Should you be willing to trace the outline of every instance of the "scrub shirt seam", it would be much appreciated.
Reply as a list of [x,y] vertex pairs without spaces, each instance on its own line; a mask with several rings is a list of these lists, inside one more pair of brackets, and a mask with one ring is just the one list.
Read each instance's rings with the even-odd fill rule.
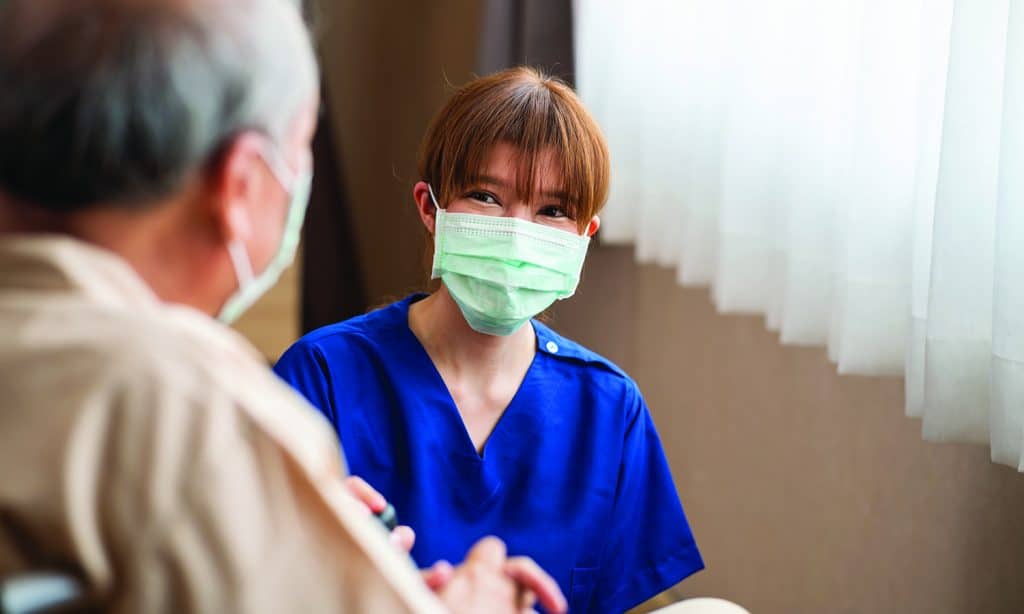
[[[364,330],[361,323],[358,328],[352,324],[351,319],[335,325],[329,325],[306,334],[300,341],[306,341],[321,354],[326,355],[321,345],[324,341],[337,337],[352,337],[375,344],[379,338]],[[375,324],[375,328],[392,330],[400,328],[400,324],[388,317],[383,327]],[[356,318],[364,318],[376,314],[379,309]],[[381,309],[388,309],[388,306]]]
[[[312,347],[314,354],[314,358],[318,368],[322,373],[326,386],[326,398],[328,417],[337,436],[337,427],[338,413],[335,400],[336,396],[334,383],[326,353],[322,349],[319,344],[313,343]],[[324,408],[319,408],[323,412]]]
[[[617,365],[605,358],[591,351],[567,338],[562,337],[542,323],[532,320],[538,341],[538,349],[549,356],[569,361],[583,368],[597,368],[605,373],[622,379],[627,386],[638,387],[634,380]],[[545,346],[546,342],[554,342],[559,348],[557,353],[547,351]],[[546,327],[542,330],[540,326]]]

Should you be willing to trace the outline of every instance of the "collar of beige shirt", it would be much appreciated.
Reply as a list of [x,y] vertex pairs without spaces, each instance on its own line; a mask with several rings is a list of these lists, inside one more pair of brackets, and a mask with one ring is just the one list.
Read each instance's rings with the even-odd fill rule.
[[48,235],[16,235],[0,236],[0,291],[74,291],[96,303],[136,308],[154,308],[160,306],[157,297],[127,263],[110,251],[66,236],[52,234]]

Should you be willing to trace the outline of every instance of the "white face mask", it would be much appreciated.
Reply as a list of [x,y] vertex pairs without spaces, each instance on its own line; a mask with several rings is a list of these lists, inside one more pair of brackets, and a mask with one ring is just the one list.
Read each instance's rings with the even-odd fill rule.
[[301,236],[301,231],[311,191],[312,169],[307,169],[296,173],[289,171],[275,150],[274,154],[261,154],[277,180],[290,195],[290,201],[281,240],[276,251],[267,268],[258,275],[254,275],[247,249],[239,239],[233,239],[227,247],[239,286],[235,293],[230,296],[217,316],[220,321],[229,324],[236,320],[276,283],[282,273],[292,264]]

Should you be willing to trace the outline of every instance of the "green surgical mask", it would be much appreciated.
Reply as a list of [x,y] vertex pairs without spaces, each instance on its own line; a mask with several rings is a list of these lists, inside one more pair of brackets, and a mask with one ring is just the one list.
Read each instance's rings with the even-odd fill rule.
[[294,174],[287,171],[279,156],[264,153],[263,157],[277,180],[290,195],[290,200],[281,241],[267,268],[258,275],[254,275],[246,247],[240,240],[234,239],[228,245],[228,251],[240,286],[227,301],[218,315],[218,319],[227,324],[234,322],[277,282],[283,272],[292,264],[301,235],[301,231],[311,191],[312,171],[308,169]]
[[437,205],[432,189],[428,186],[436,211],[432,278],[440,278],[472,328],[481,333],[504,336],[510,335],[557,300],[572,297],[578,284],[590,238],[516,218],[470,214],[448,213]]

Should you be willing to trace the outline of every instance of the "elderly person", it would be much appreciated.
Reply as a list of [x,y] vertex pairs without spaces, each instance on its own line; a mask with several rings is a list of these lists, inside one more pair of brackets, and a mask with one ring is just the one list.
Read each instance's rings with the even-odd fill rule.
[[518,611],[536,595],[548,609],[564,610],[564,601],[551,579],[527,559],[507,557],[502,543],[490,538],[477,544],[461,567],[436,567],[422,576],[372,519],[374,492],[363,492],[364,505],[345,488],[343,467],[331,429],[304,401],[270,373],[250,345],[210,316],[229,322],[251,304],[291,261],[312,178],[310,143],[317,113],[317,69],[307,32],[296,7],[285,0],[7,0],[0,5],[0,374],[0,577],[35,569],[60,569],[78,577],[103,610],[130,612],[299,612]]

